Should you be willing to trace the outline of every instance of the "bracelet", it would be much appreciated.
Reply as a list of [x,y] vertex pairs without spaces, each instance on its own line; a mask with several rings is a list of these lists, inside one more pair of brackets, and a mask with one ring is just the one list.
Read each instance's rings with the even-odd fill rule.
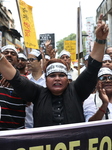
[[103,112],[105,114],[107,112],[105,111],[101,108],[98,109]]
[[3,59],[4,55],[2,54],[1,53],[0,61]]
[[95,41],[100,44],[106,44],[106,39],[102,40],[100,40],[96,38],[96,40]]

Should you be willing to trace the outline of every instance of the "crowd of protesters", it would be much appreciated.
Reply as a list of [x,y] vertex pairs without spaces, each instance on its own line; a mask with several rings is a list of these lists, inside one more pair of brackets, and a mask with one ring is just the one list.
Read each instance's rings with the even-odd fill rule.
[[46,53],[45,55],[42,49],[38,50],[32,49],[30,53],[26,56],[22,53],[18,53],[15,47],[11,45],[7,45],[1,48],[0,59],[0,71],[1,75],[0,96],[0,130],[24,129],[27,128],[40,127],[65,124],[78,123],[88,121],[93,121],[112,118],[112,93],[112,68],[111,51],[112,47],[106,48],[104,55],[104,51],[107,37],[109,31],[108,27],[102,20],[103,16],[101,14],[98,21],[98,25],[96,29],[96,39],[94,43],[93,49],[90,54],[84,57],[85,61],[80,71],[80,75],[78,75],[78,71],[75,65],[71,65],[71,55],[67,50],[62,50],[57,59],[56,56],[56,50],[54,50],[50,44],[50,41],[46,41],[45,45],[46,49]]

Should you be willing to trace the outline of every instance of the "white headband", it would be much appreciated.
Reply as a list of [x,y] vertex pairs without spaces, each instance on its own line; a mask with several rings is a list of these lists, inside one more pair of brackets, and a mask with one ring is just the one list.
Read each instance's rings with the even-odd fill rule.
[[48,66],[47,65],[46,72],[46,76],[47,76],[52,73],[59,72],[66,73],[64,74],[68,75],[67,70],[67,68],[64,64],[56,62],[57,63],[53,63]]
[[7,49],[11,49],[14,50],[18,55],[18,52],[14,45],[7,45],[5,47],[4,45],[1,49],[1,52],[3,52]]
[[98,73],[98,77],[102,76],[103,75],[107,75],[105,74],[110,75],[112,75],[112,71],[108,68],[107,67],[104,67],[100,68],[100,69]]
[[106,54],[104,54],[103,59],[103,61],[110,60],[111,62],[111,58],[110,55]]
[[27,57],[22,53],[18,53],[18,58],[25,58],[23,59],[27,60]]
[[63,49],[59,55],[59,57],[60,59],[62,55],[66,55],[70,57],[71,55],[68,51],[64,50]]
[[46,59],[50,60],[50,56],[49,55],[45,55],[45,59]]
[[39,57],[40,53],[41,54],[39,50],[33,49],[32,50],[29,54],[36,55],[34,56]]

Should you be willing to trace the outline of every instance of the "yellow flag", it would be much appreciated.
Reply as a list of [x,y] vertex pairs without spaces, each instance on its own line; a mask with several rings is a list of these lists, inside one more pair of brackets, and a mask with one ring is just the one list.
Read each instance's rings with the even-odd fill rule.
[[17,3],[18,4],[19,12],[21,23],[23,33],[24,37],[25,46],[29,48],[38,49],[39,49],[38,42],[37,43],[36,33],[35,31],[33,18],[32,11],[32,6],[31,6],[27,4],[23,1],[22,0],[18,0]]

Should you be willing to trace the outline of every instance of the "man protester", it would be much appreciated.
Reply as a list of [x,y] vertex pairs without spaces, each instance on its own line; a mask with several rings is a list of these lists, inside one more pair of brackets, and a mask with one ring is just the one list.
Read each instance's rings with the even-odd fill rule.
[[89,54],[87,54],[83,57],[84,65],[80,70],[80,73],[82,73],[86,68],[88,64],[88,62]]
[[[41,66],[41,62],[42,56],[39,50],[37,50],[33,49],[28,55],[27,63],[28,69],[31,73],[27,76],[30,81],[31,79],[31,81],[44,87],[46,87],[46,84],[45,75],[43,71]],[[33,105],[32,103],[27,107],[26,108],[26,112],[25,127],[28,128],[33,128]]]
[[72,80],[76,80],[76,79],[78,76],[78,71],[74,68],[71,67],[71,55],[68,51],[64,50],[63,49],[59,55],[59,58],[65,61],[68,65],[69,69],[69,73],[71,74],[72,78]]
[[[25,113],[26,101],[25,101],[18,96],[12,87],[4,77],[3,76],[1,80],[0,93],[0,130],[8,130],[17,129],[21,129],[25,128]],[[13,45],[6,45],[1,48],[1,52],[12,65],[16,68],[16,67],[18,63],[18,53],[16,49]]]
[[20,71],[20,74],[24,75],[28,75],[28,71],[26,69],[27,57],[22,53],[18,53],[18,59],[19,61],[16,68]]
[[110,56],[112,60],[112,46],[108,46],[110,47],[106,47],[105,52],[105,54],[111,55]]

